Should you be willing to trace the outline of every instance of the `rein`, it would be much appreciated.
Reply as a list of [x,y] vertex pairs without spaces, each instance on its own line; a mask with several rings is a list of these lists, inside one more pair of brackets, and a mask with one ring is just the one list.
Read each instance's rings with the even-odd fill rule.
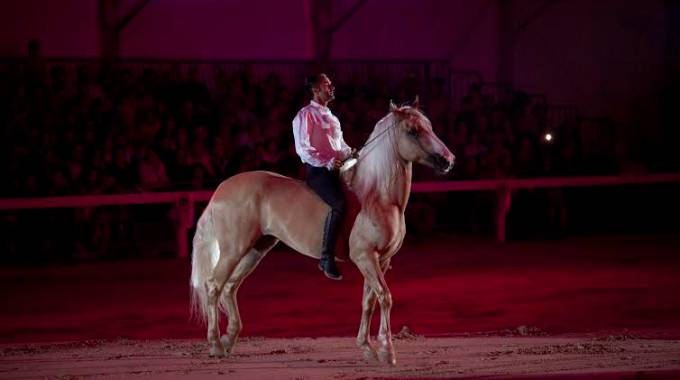
[[364,143],[359,149],[357,149],[356,153],[349,158],[343,163],[343,167],[341,167],[340,171],[345,171],[350,169],[363,158],[357,154],[371,143],[375,141],[380,137],[381,137],[399,122],[395,121],[381,132],[369,140]]
[[390,125],[377,135],[372,138],[363,144],[357,151],[360,151],[368,145],[376,140],[391,129],[394,126],[399,122],[397,121],[396,121]]

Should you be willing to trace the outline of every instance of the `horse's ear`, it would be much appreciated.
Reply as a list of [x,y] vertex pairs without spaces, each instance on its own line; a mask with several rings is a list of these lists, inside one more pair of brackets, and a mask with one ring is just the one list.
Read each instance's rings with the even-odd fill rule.
[[390,98],[389,105],[389,110],[390,112],[394,112],[398,110],[398,108]]
[[417,95],[416,94],[415,99],[412,104],[412,107],[418,109],[419,107],[419,96]]

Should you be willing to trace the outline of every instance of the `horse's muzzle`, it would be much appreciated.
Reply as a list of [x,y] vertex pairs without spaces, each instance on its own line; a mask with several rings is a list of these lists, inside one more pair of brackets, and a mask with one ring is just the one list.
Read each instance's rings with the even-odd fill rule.
[[428,159],[434,168],[439,172],[443,174],[448,173],[454,165],[455,156],[451,155],[451,159],[450,160],[443,156],[439,154],[431,154]]

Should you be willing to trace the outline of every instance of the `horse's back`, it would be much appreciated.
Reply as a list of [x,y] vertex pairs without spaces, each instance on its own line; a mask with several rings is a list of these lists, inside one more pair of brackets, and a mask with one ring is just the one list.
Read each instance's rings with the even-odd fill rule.
[[218,186],[211,199],[211,203],[235,203],[252,202],[258,200],[265,200],[277,194],[286,196],[287,195],[299,194],[310,191],[302,181],[276,173],[267,171],[249,171],[237,174],[223,181]]
[[274,236],[303,254],[318,255],[323,222],[329,207],[301,181],[269,171],[252,171],[238,174],[227,179],[219,185],[212,197],[209,206],[219,214],[224,216],[229,224],[256,225],[262,234]]

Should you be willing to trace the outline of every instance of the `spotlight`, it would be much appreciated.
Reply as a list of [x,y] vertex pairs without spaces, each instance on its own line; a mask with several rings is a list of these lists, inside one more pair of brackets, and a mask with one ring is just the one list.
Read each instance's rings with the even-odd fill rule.
[[545,133],[543,137],[546,142],[551,142],[553,139],[553,137],[551,133]]

